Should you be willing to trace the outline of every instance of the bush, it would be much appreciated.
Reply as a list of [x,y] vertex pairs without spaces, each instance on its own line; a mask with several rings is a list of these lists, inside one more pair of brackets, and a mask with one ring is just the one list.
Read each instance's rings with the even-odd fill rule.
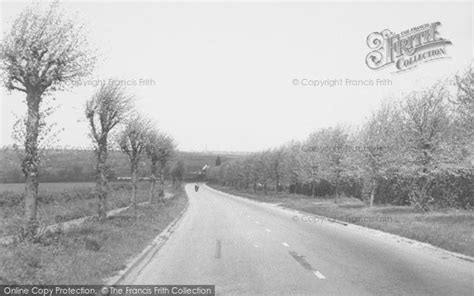
[[[341,179],[340,184],[340,193],[349,196],[361,199],[362,197],[362,192],[363,184],[361,180],[352,178],[347,178],[345,179]],[[333,196],[336,192],[336,187],[326,180],[320,180],[315,183],[314,193],[318,197],[326,197]],[[294,193],[312,196],[312,188],[311,183],[294,183],[289,185],[288,189],[289,193]]]
[[433,200],[433,206],[437,208],[443,208],[448,207],[468,209],[472,208],[474,205],[474,170],[457,170],[455,171],[447,171],[440,174],[435,177],[433,186],[430,194]]
[[399,176],[395,176],[387,179],[381,178],[377,179],[378,185],[376,192],[374,202],[380,204],[403,205],[410,205],[410,182],[408,178],[404,178]]
[[[474,175],[473,170],[466,170],[461,169],[453,171],[443,171],[431,177],[425,200],[419,201],[428,209],[437,209],[450,207],[468,209],[472,208],[474,204]],[[383,204],[404,205],[408,205],[412,203],[411,196],[417,193],[415,189],[417,180],[404,176],[396,176],[386,179],[379,178],[375,202]]]

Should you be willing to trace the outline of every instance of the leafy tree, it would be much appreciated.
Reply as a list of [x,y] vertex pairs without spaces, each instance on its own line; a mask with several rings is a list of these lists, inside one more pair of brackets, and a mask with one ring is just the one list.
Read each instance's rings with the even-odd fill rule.
[[[294,188],[293,193],[297,193],[296,186],[301,181],[303,169],[302,168],[302,155],[303,151],[302,150],[301,143],[294,141],[292,141],[287,144],[284,147],[286,158],[285,156],[284,167],[285,169],[284,176],[287,176],[289,182]],[[290,194],[292,189],[289,188]]]
[[340,195],[340,191],[341,179],[347,164],[345,161],[347,156],[348,146],[348,134],[340,127],[336,127],[334,128],[330,128],[322,129],[310,135],[309,139],[311,143],[316,143],[317,156],[319,154],[319,167],[322,176],[328,179],[335,187],[335,195],[334,200],[336,203]]
[[373,206],[380,179],[387,179],[395,173],[395,166],[400,160],[401,156],[399,146],[400,145],[399,138],[400,132],[399,128],[400,124],[400,116],[398,108],[393,104],[386,102],[372,114],[368,121],[363,125],[362,129],[359,133],[355,142],[358,148],[354,153],[357,157],[355,163],[364,180],[368,183],[369,191],[369,205]]
[[186,169],[185,168],[184,162],[182,160],[178,160],[173,166],[171,169],[171,175],[173,183],[174,186],[177,180],[180,184],[183,180]]
[[126,121],[125,127],[120,133],[117,140],[121,151],[128,155],[130,162],[130,167],[132,186],[132,206],[136,208],[137,200],[136,193],[137,189],[138,173],[138,164],[141,156],[145,150],[147,139],[151,129],[151,122],[138,115],[135,115]]
[[146,156],[150,161],[150,174],[151,172],[150,180],[149,203],[155,203],[156,201],[154,191],[155,193],[155,186],[157,178],[156,179],[157,173],[157,165],[159,158],[158,148],[160,144],[160,132],[156,129],[151,129],[147,136],[147,141],[145,147]]
[[241,165],[242,175],[242,181],[246,189],[249,188],[249,184],[251,183],[252,171],[252,162],[250,158],[246,157],[241,161],[242,167]]
[[456,110],[459,114],[462,123],[471,138],[474,132],[473,126],[474,128],[474,70],[471,64],[466,71],[460,74],[455,76],[457,91],[454,101],[456,106]]
[[95,146],[96,160],[96,194],[98,198],[98,214],[100,220],[105,220],[107,212],[107,189],[108,169],[107,162],[109,146],[109,137],[112,131],[119,123],[123,123],[126,119],[132,107],[132,98],[126,94],[124,87],[118,84],[111,83],[101,85],[91,99],[87,101],[86,105],[85,114],[90,126],[90,136]]
[[408,176],[412,179],[412,190],[410,198],[413,205],[417,208],[424,211],[429,210],[429,205],[433,200],[430,194],[430,189],[434,185],[435,175],[439,172],[445,162],[448,162],[452,151],[445,140],[449,137],[449,126],[450,124],[446,102],[448,95],[447,91],[443,85],[438,85],[421,91],[412,92],[405,98],[401,108],[401,140],[404,145],[404,162],[402,168],[402,173]]
[[160,180],[160,187],[159,196],[162,200],[164,197],[164,184],[165,170],[169,162],[174,156],[176,152],[176,146],[172,137],[169,136],[156,130],[152,130],[148,136],[148,140],[146,146],[146,153],[151,162],[151,167],[152,181],[150,191],[150,201],[154,202],[153,192],[154,190],[154,181],[157,169],[159,168]]
[[281,187],[281,181],[284,176],[285,172],[285,160],[284,162],[285,156],[285,151],[282,146],[278,148],[274,149],[269,152],[269,162],[270,177],[275,183],[275,188],[277,192],[280,191]]
[[269,151],[258,152],[254,157],[254,167],[255,175],[259,177],[256,178],[262,183],[264,191],[264,195],[268,193],[268,182],[270,178],[269,153]]
[[220,166],[221,164],[221,157],[219,156],[217,156],[215,164],[215,166]]
[[462,146],[461,149],[466,149],[465,153],[471,161],[471,164],[474,164],[474,157],[473,159],[474,151],[474,70],[472,64],[467,70],[460,74],[455,76],[456,86],[456,92],[454,99],[450,100],[454,107],[454,116],[453,129],[450,134],[453,135],[453,141]]
[[306,141],[303,149],[298,156],[299,163],[298,167],[300,172],[299,174],[303,179],[304,181],[309,183],[311,187],[311,192],[313,199],[315,196],[315,192],[316,182],[322,177],[321,172],[323,168],[323,160],[321,152],[319,149],[320,141],[317,133],[312,133]]
[[42,101],[47,95],[64,88],[67,84],[87,75],[92,71],[95,61],[95,56],[88,46],[86,37],[80,24],[68,17],[58,8],[59,3],[53,2],[46,11],[37,6],[28,7],[19,14],[9,32],[4,37],[0,46],[0,67],[2,71],[2,82],[8,91],[19,91],[25,93],[27,108],[27,116],[25,124],[24,157],[22,163],[23,172],[26,178],[25,191],[25,216],[29,232],[34,233],[37,227],[37,206],[39,165],[40,161],[38,142],[41,118],[40,108]]

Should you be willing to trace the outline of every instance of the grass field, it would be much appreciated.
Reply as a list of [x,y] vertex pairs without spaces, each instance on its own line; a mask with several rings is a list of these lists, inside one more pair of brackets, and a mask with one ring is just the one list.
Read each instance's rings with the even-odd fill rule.
[[[141,252],[185,207],[187,200],[185,192],[181,189],[174,193],[174,198],[168,199],[163,203],[141,206],[134,210],[129,209],[101,223],[94,221],[89,221],[69,232],[50,234],[42,237],[40,241],[34,243],[26,241],[14,245],[0,246],[0,284],[103,284],[102,280],[112,275],[125,267],[127,260]],[[143,192],[142,190],[139,198],[144,199]],[[71,191],[70,187],[66,190]]]
[[[56,183],[39,183],[39,195],[45,195],[50,194],[59,193],[70,190],[74,191],[75,190],[91,189],[95,186],[95,182],[60,182]],[[0,183],[0,193],[7,191],[15,192],[20,194],[24,192],[24,187],[25,187],[24,183]]]
[[[303,195],[271,192],[267,196],[262,193],[254,194],[252,190],[237,190],[215,185],[210,185],[215,188],[229,193],[265,202],[277,203],[282,206],[351,223],[395,234],[422,242],[426,242],[444,249],[465,254],[474,257],[474,212],[450,209],[442,212],[418,213],[413,208],[406,206],[375,206],[371,208],[361,201],[354,198],[340,198],[336,205],[332,199],[313,198]],[[312,220],[309,216],[307,220]]]
[[[97,214],[97,199],[93,196],[94,187],[94,183],[85,183],[42,183],[39,187],[38,214],[38,222],[42,225],[48,225],[73,219]],[[24,211],[23,184],[0,184],[0,236],[18,233],[23,224]],[[131,185],[127,182],[114,182],[109,183],[110,191],[108,198],[108,208],[111,209],[122,207],[129,205],[131,201]],[[149,184],[145,183],[139,183],[138,194],[138,202],[148,201],[148,196]]]
[[[95,177],[95,157],[93,151],[79,150],[46,150],[43,158],[41,164],[40,182],[72,182],[93,181]],[[14,149],[0,149],[0,183],[15,182],[23,183],[24,179],[21,169],[21,162]],[[200,170],[205,164],[212,165],[215,163],[218,154],[202,152],[190,152],[178,151],[175,159],[169,164],[172,168],[173,163],[180,160],[184,162],[187,174]],[[110,151],[108,162],[113,172],[116,177],[125,176],[129,176],[129,161],[127,156],[123,153],[119,151]],[[148,160],[139,162],[139,174],[146,176],[150,175],[150,165]],[[223,162],[236,158],[240,155],[233,153],[224,153],[220,155]]]

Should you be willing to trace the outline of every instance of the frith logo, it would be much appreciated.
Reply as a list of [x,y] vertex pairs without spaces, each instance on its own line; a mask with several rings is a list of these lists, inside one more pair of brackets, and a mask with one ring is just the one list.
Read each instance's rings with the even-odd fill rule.
[[378,70],[390,65],[394,64],[398,72],[408,70],[426,62],[438,59],[447,58],[446,45],[452,44],[451,41],[439,37],[438,27],[442,24],[439,21],[434,23],[421,25],[402,32],[398,34],[396,34],[387,29],[380,32],[374,32],[368,35],[367,40],[367,44],[372,51],[366,56],[366,63],[368,67],[374,70]]

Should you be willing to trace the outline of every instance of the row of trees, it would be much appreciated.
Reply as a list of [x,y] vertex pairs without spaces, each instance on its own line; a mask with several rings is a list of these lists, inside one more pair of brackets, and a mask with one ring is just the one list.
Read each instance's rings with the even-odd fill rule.
[[277,148],[248,155],[237,160],[223,163],[220,167],[210,169],[207,176],[209,180],[235,187],[249,187],[251,184],[256,192],[260,187],[266,194],[270,185],[278,191],[285,189],[291,192],[299,192],[311,195],[334,195],[335,202],[342,193],[365,199],[372,206],[376,201],[403,204],[411,204],[425,211],[437,206],[457,206],[466,208],[474,205],[474,179],[473,168],[474,136],[474,73],[472,67],[463,73],[455,76],[456,85],[455,89],[450,89],[447,83],[439,83],[427,89],[413,92],[397,100],[385,101],[361,126],[346,128],[340,126],[317,130],[301,142],[293,141]]
[[[22,155],[22,170],[25,177],[25,215],[27,234],[34,236],[38,227],[37,218],[38,177],[41,158],[41,147],[50,128],[45,121],[45,117],[52,111],[47,106],[47,102],[56,91],[63,90],[74,84],[84,77],[92,73],[97,59],[96,51],[90,47],[82,24],[71,18],[59,7],[59,3],[55,1],[45,9],[39,3],[25,9],[15,20],[10,30],[3,37],[0,47],[0,59],[1,79],[5,88],[9,91],[17,91],[25,94],[27,109],[27,117],[19,122],[20,131],[18,134],[23,144]],[[144,153],[150,159],[152,168],[150,200],[153,201],[156,174],[160,175],[160,196],[163,196],[163,176],[164,168],[172,156],[175,148],[172,138],[154,129],[151,122],[132,112],[133,108],[132,100],[123,87],[117,84],[101,85],[91,99],[87,101],[85,114],[90,126],[90,135],[95,147],[97,180],[96,192],[99,202],[98,212],[101,219],[106,218],[107,183],[109,168],[107,164],[108,150],[116,139],[122,151],[128,155],[130,160],[133,189],[132,205],[136,204],[137,162]],[[121,125],[122,129],[117,136],[115,132]]]
[[150,162],[150,202],[156,202],[155,187],[156,180],[160,180],[159,197],[164,198],[164,177],[165,169],[175,154],[175,146],[173,138],[157,130],[152,122],[135,112],[133,106],[133,100],[121,84],[102,84],[91,99],[87,101],[85,112],[90,128],[90,135],[95,147],[96,159],[96,170],[97,176],[96,193],[99,200],[99,207],[98,214],[100,219],[106,219],[107,208],[106,204],[107,196],[107,186],[109,170],[107,163],[108,154],[110,147],[109,141],[114,130],[117,126],[122,125],[122,129],[111,137],[116,141],[122,152],[128,156],[130,163],[130,169],[132,188],[132,198],[131,205],[135,208],[137,201],[138,165],[141,158],[146,155]]

